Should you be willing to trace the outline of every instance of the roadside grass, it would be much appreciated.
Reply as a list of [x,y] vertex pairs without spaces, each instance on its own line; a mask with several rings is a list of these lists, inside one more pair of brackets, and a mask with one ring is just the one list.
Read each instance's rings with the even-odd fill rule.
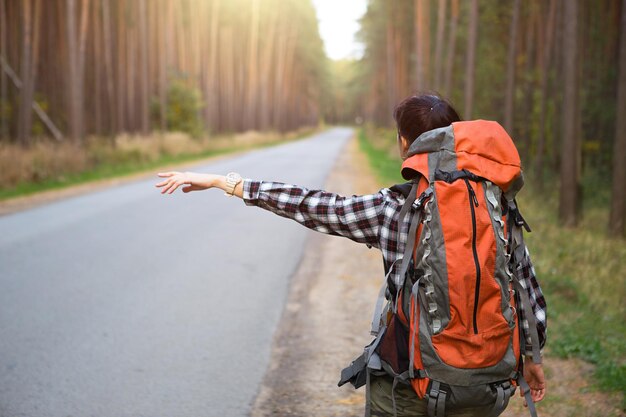
[[358,130],[358,138],[360,147],[367,156],[370,165],[373,169],[375,175],[381,184],[388,186],[405,182],[400,173],[400,167],[401,161],[398,154],[398,148],[393,146],[396,134],[394,130],[375,127],[369,125]]
[[149,136],[121,135],[113,139],[89,137],[82,146],[76,146],[70,143],[53,143],[49,141],[41,141],[26,149],[16,145],[0,144],[0,201],[48,190],[52,190],[102,179],[116,178],[165,166],[191,162],[234,152],[275,145],[304,137],[314,132],[312,128],[286,133],[269,132],[265,133],[252,132],[201,138],[194,138],[182,133],[153,134]]
[[[564,358],[577,357],[595,365],[595,386],[601,390],[622,393],[622,408],[626,409],[626,304],[626,240],[608,239],[605,234],[608,217],[608,183],[587,179],[583,181],[584,207],[585,217],[580,226],[573,229],[561,227],[558,221],[558,188],[555,179],[546,181],[541,192],[532,181],[527,179],[527,184],[518,197],[519,206],[534,232],[525,235],[541,285],[547,300],[549,324],[547,350],[548,354]],[[359,141],[382,185],[386,186],[401,181],[399,173],[400,160],[395,149],[395,132],[388,129],[380,129],[367,126],[359,131]]]

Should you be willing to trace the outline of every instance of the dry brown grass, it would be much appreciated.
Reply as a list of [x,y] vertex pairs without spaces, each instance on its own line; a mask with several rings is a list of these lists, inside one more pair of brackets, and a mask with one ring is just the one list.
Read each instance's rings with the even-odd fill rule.
[[20,183],[27,182],[40,182],[50,178],[57,178],[69,174],[84,171],[91,166],[87,152],[69,143],[39,142],[26,149],[18,145],[6,144],[0,144],[0,181],[3,188],[10,188]]
[[147,136],[131,134],[120,134],[114,138],[90,137],[85,140],[82,146],[77,146],[69,142],[60,143],[42,139],[37,140],[30,148],[24,148],[18,145],[0,143],[0,189],[11,189],[20,184],[31,183],[39,183],[51,180],[62,180],[65,176],[86,172],[100,166],[132,165],[146,163],[155,163],[163,158],[176,158],[184,156],[202,155],[210,152],[231,149],[245,149],[297,138],[314,131],[309,128],[287,133],[250,131],[242,133],[194,138],[184,133],[175,132],[157,133]]

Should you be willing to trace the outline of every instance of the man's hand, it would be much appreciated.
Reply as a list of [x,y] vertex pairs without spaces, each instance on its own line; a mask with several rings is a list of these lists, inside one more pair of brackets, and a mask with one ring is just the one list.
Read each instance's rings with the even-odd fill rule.
[[[541,364],[535,364],[531,358],[527,357],[524,364],[524,378],[530,387],[531,398],[535,403],[541,401],[544,397],[546,393],[546,384],[543,369]],[[523,393],[520,388],[520,394],[523,398]],[[523,405],[527,406],[526,401]]]

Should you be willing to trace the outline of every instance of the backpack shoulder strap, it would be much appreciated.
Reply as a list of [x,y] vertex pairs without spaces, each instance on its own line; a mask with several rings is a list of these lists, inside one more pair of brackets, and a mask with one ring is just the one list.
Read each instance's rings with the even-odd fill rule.
[[414,182],[411,181],[400,184],[396,184],[390,187],[390,190],[397,192],[401,194],[406,198],[411,194],[411,190],[414,183]]
[[417,204],[421,205],[424,201],[416,201],[424,198],[424,193],[423,192],[419,199],[417,196],[418,189],[423,177],[419,176],[410,181],[402,184],[397,184],[391,187],[390,186],[390,190],[401,193],[405,197],[405,201],[401,210],[399,214],[398,221],[398,228],[402,227],[402,225],[407,214],[410,211],[411,207]]
[[[532,355],[534,363],[541,363],[540,346],[536,320],[528,293],[526,289],[521,283],[520,271],[517,269],[517,265],[521,262],[525,254],[526,247],[523,238],[524,229],[529,233],[531,230],[519,211],[515,200],[507,201],[508,206],[507,221],[508,225],[510,262],[513,269],[513,282],[515,290],[523,307],[524,317],[520,317],[520,321],[524,318],[528,324],[528,329],[531,342]],[[523,338],[519,343],[523,351],[526,342]],[[523,333],[520,330],[520,339]]]

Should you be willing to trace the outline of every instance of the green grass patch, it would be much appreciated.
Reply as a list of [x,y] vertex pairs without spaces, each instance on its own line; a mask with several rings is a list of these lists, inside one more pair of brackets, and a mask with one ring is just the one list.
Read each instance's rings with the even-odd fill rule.
[[[626,295],[626,241],[608,239],[604,234],[606,222],[596,223],[594,228],[584,220],[581,227],[574,229],[561,227],[557,221],[557,197],[548,198],[534,192],[534,186],[528,186],[519,197],[520,207],[534,231],[526,236],[537,273],[547,298],[549,315],[549,352],[561,357],[578,357],[596,365],[595,375],[600,389],[626,393],[626,305],[622,302]],[[589,215],[595,218],[605,217],[608,207],[593,207]]]
[[[605,235],[608,214],[607,184],[592,179],[583,180],[585,218],[577,229],[569,229],[560,226],[557,218],[558,198],[558,188],[555,181],[548,181],[541,192],[529,181],[518,197],[519,207],[534,231],[525,236],[533,259],[534,265],[548,303],[548,334],[547,353],[564,358],[578,357],[595,365],[596,386],[602,390],[626,393],[626,305],[623,301],[626,297],[626,241],[609,239]],[[381,183],[386,185],[399,176],[400,159],[391,157],[390,151],[396,139],[369,126],[360,130],[359,141]],[[626,407],[626,401],[623,396],[622,405]]]
[[393,142],[391,139],[395,133],[388,129],[375,129],[371,127],[359,129],[358,136],[360,147],[367,156],[369,162],[377,178],[381,183],[389,186],[394,184],[406,182],[401,176],[400,171],[401,159],[399,158],[397,146],[393,148]]

